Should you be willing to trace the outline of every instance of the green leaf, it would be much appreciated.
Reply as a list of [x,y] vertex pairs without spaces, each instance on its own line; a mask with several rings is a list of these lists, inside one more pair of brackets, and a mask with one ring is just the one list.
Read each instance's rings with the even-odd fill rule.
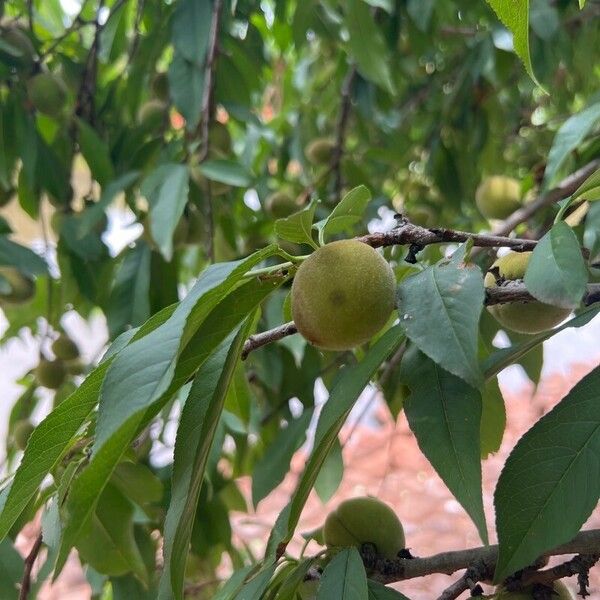
[[111,479],[111,484],[117,488],[128,498],[137,504],[142,507],[152,503],[158,503],[162,499],[164,490],[162,482],[152,471],[149,467],[142,463],[137,463],[126,461],[119,464],[116,468]]
[[0,598],[16,598],[18,594],[18,585],[21,581],[23,576],[24,563],[22,558],[9,539],[4,539],[0,544]]
[[579,8],[582,9],[583,9],[586,3],[586,0],[579,0]]
[[411,600],[399,592],[376,581],[368,579],[368,600]]
[[96,571],[109,575],[123,575],[131,570],[140,580],[147,583],[149,576],[135,539],[133,525],[134,507],[113,484],[108,484],[100,496],[94,516],[87,524],[77,546],[78,551],[83,560],[92,566]]
[[529,292],[537,299],[544,303],[567,308],[573,308],[579,305],[586,290],[588,276],[586,267],[576,235],[566,223],[559,221],[545,234],[536,246],[527,267],[524,282]]
[[526,354],[546,340],[563,330],[572,327],[580,327],[590,322],[600,311],[600,305],[593,305],[583,310],[576,316],[555,329],[532,336],[528,336],[527,340],[517,345],[504,348],[498,350],[484,360],[482,367],[486,381],[495,376],[501,371],[508,366],[514,363],[518,363]]
[[186,129],[194,132],[200,120],[204,87],[204,67],[194,62],[189,61],[176,51],[168,71],[169,90],[175,106],[186,120]]
[[334,444],[343,425],[355,402],[381,364],[400,346],[404,339],[400,326],[394,326],[383,335],[369,349],[362,360],[358,365],[346,366],[341,372],[320,415],[315,435],[314,446],[290,503],[280,514],[271,535],[267,552],[272,552],[283,542],[287,542],[293,534],[298,522],[302,510],[321,468]]
[[477,346],[479,317],[483,307],[484,295],[483,277],[478,267],[473,266],[442,263],[430,267],[415,275],[402,280],[397,293],[400,321],[410,339],[428,356],[446,370],[462,378],[473,386],[478,387],[483,381],[477,358]]
[[521,0],[514,2],[506,2],[506,0],[486,0],[498,17],[501,22],[510,30],[513,35],[513,41],[514,51],[523,63],[527,72],[533,81],[540,87],[541,87],[534,74],[530,56],[529,41],[529,0]]
[[532,562],[545,551],[568,541],[576,535],[597,504],[600,493],[600,465],[598,458],[600,451],[600,367],[597,367],[575,386],[559,404],[535,424],[519,441],[506,462],[495,491],[496,525],[499,542],[499,553],[494,580],[499,581]]
[[263,567],[250,581],[249,580],[235,596],[235,600],[263,600],[265,591],[275,571],[275,564]]
[[267,448],[262,456],[253,467],[252,476],[252,499],[255,506],[272,491],[275,487],[281,483],[290,468],[290,464],[293,454],[299,449],[306,439],[306,431],[310,423],[313,411],[306,409],[299,418],[291,420],[286,427],[281,429]]
[[430,22],[436,0],[408,0],[407,5],[407,11],[413,21],[420,31],[426,32],[429,27]]
[[369,7],[363,0],[349,0],[345,3],[346,9],[345,22],[349,35],[348,47],[351,55],[358,67],[360,74],[368,80],[380,86],[391,94],[396,93],[390,70],[389,52],[381,33],[371,14]]
[[242,585],[245,579],[254,567],[250,566],[247,566],[235,571],[229,579],[217,592],[213,600],[232,600]]
[[79,143],[81,151],[91,171],[93,177],[103,189],[108,182],[114,179],[115,174],[107,144],[100,137],[96,131],[82,119],[76,119],[79,130]]
[[412,349],[406,353],[402,362],[403,379],[407,382],[411,392],[404,402],[404,411],[421,450],[452,493],[470,516],[477,527],[481,539],[486,543],[488,539],[483,505],[480,454],[480,428],[482,409],[480,392],[446,371],[423,354]]
[[12,230],[9,224],[4,217],[0,216],[0,235],[6,235],[12,233]]
[[275,221],[275,232],[277,236],[283,239],[297,243],[310,245],[314,248],[318,248],[311,235],[315,211],[317,204],[317,200],[312,200],[308,206],[302,210],[295,213],[284,219],[279,219]]
[[150,247],[144,241],[137,241],[134,247],[127,249],[123,261],[116,272],[115,281],[109,297],[107,306],[105,311],[108,324],[110,338],[113,338],[128,327],[138,327],[150,317],[150,275],[151,253]]
[[364,600],[368,600],[368,592],[366,572],[361,558],[356,548],[348,548],[337,553],[324,569],[317,592],[316,600]]
[[182,412],[175,447],[170,506],[166,517],[163,552],[164,564],[159,599],[182,598],[186,562],[198,500],[208,458],[223,408],[227,392],[252,322],[250,317],[237,333],[229,336],[198,371]]
[[576,150],[582,141],[595,125],[600,118],[600,102],[590,106],[577,114],[570,117],[565,121],[556,134],[549,152],[544,177],[543,185],[546,189],[553,184],[560,169],[564,162],[572,151]]
[[0,236],[0,265],[13,266],[18,270],[31,276],[40,275],[46,275],[48,272],[48,267],[44,259],[25,246],[13,242],[4,236]]
[[204,65],[206,51],[208,44],[212,12],[212,2],[199,2],[195,0],[181,0],[177,5],[173,15],[171,39],[176,50],[187,60],[200,66]]
[[170,262],[173,252],[173,233],[183,213],[188,198],[189,182],[189,172],[186,166],[173,163],[161,165],[144,180],[141,190],[148,200],[150,205],[150,228],[152,236],[166,260]]
[[498,385],[497,378],[493,378],[484,384],[482,395],[482,409],[480,427],[481,458],[486,459],[489,455],[498,451],[501,444],[506,426],[506,412],[504,400]]
[[322,221],[322,233],[323,237],[348,231],[353,225],[361,221],[366,208],[371,199],[371,193],[365,186],[361,185],[350,190],[334,208],[327,218]]
[[97,403],[101,384],[111,361],[107,361],[96,368],[73,394],[66,399],[45,418],[35,429],[30,438],[21,463],[16,473],[0,515],[0,539],[3,539],[26,507],[45,477],[58,463],[69,447],[76,434],[89,417]]
[[571,196],[571,203],[580,198],[591,201],[600,200],[600,169],[598,169],[583,182]]
[[344,466],[341,446],[338,439],[334,443],[324,462],[315,482],[315,490],[320,500],[324,503],[328,502],[334,495],[342,481],[344,470]]
[[[69,496],[69,520],[66,525],[58,564],[65,560],[70,548],[78,538],[82,527],[90,517],[97,498],[139,427],[147,423],[170,397],[189,379],[220,343],[265,297],[264,296],[283,282],[263,282],[256,277],[233,294],[229,294],[245,273],[262,260],[276,252],[276,246],[270,246],[243,260],[212,265],[205,270],[187,296],[172,312],[168,318],[144,337],[134,339],[117,357],[108,371],[102,390],[95,442],[90,462],[75,482]],[[141,328],[141,333],[154,318]],[[168,315],[172,309],[168,307],[165,311]]]
[[252,179],[250,175],[242,165],[234,161],[218,159],[208,160],[199,165],[200,171],[209,179],[218,182],[237,187],[247,187],[251,185]]

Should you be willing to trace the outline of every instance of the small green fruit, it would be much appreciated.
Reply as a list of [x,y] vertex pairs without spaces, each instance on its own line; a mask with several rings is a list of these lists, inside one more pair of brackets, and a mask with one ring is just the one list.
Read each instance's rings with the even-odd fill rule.
[[284,218],[299,210],[299,207],[296,203],[295,199],[286,191],[277,191],[268,196],[265,201],[265,207],[267,211],[273,218],[277,219]]
[[331,139],[327,138],[317,138],[308,144],[305,149],[305,153],[306,157],[311,164],[320,165],[328,164],[331,162],[335,146],[335,142]]
[[84,362],[77,358],[77,359],[70,360],[65,363],[66,370],[69,375],[80,375],[84,374],[86,370],[86,366]]
[[35,375],[39,384],[50,389],[56,390],[64,383],[66,376],[66,370],[64,362],[61,360],[56,360],[52,361],[42,358],[35,370]]
[[30,70],[34,63],[36,52],[31,40],[25,31],[20,27],[16,25],[12,25],[0,31],[2,41],[10,45],[12,49],[16,50],[16,54],[12,52],[8,53],[3,49],[1,54],[6,54],[10,63],[21,69]]
[[64,109],[67,98],[67,89],[63,80],[57,75],[50,73],[40,73],[29,80],[27,85],[28,89],[29,98],[35,108],[42,113],[52,117],[57,117],[61,115]]
[[393,559],[405,546],[405,538],[402,524],[393,510],[386,504],[373,497],[360,497],[346,500],[341,503],[336,510],[329,514],[324,524],[324,538],[326,546],[333,548],[354,546],[360,549],[363,544],[371,543],[375,546],[378,554],[386,558]]
[[151,83],[151,89],[154,97],[164,103],[168,103],[169,99],[169,85],[168,76],[166,72],[158,72],[153,76]]
[[347,350],[365,342],[375,335],[387,322],[395,305],[395,279],[392,269],[382,256],[370,246],[356,240],[340,240],[321,247],[302,263],[295,276],[291,293],[293,317],[299,332],[311,343],[321,348],[331,350]]
[[[554,306],[537,301],[532,302],[517,302],[487,306],[488,310],[501,325],[507,329],[520,333],[529,334],[535,334],[551,329],[566,319],[572,311],[568,309]],[[498,286],[494,273],[496,269],[500,278],[506,280],[522,280],[532,253],[528,252],[511,252],[496,260],[486,275],[484,281],[486,289]]]
[[74,341],[65,334],[61,334],[52,344],[52,350],[57,358],[67,361],[73,360],[79,357],[80,353],[78,348]]
[[16,447],[20,450],[24,450],[31,435],[31,434],[35,428],[33,424],[27,419],[23,419],[16,422],[14,428],[13,433],[13,437]]
[[0,266],[0,304],[23,304],[32,298],[35,294],[35,282],[30,278],[26,276],[15,268],[10,266]]
[[137,119],[140,124],[149,127],[157,127],[165,123],[168,115],[168,107],[162,100],[156,99],[152,99],[141,105],[137,115]]
[[499,175],[489,177],[483,180],[477,189],[475,198],[477,206],[483,216],[489,219],[505,219],[513,212],[519,208],[522,204],[520,183],[516,179]]

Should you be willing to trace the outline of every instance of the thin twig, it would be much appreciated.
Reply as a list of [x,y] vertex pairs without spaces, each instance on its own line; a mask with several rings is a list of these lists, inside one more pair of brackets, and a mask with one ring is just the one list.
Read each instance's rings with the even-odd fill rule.
[[277,327],[267,331],[250,336],[244,345],[241,356],[242,360],[245,360],[250,352],[260,347],[274,342],[296,333],[297,329],[295,324],[292,320]]
[[587,571],[600,560],[600,554],[579,554],[568,561],[545,570],[535,571],[527,574],[523,579],[522,584],[527,585],[535,583],[548,584],[552,584],[555,580],[575,575]]
[[31,586],[31,575],[33,567],[42,545],[42,531],[38,535],[30,552],[24,561],[24,571],[20,586],[19,596],[19,600],[27,600]]
[[341,163],[344,152],[346,132],[351,110],[351,98],[352,87],[356,73],[356,66],[351,66],[343,82],[340,95],[341,97],[341,105],[338,119],[336,127],[335,144],[333,151],[331,163],[331,168],[334,175],[334,193],[335,203],[339,202],[341,198],[342,183],[342,174]]
[[460,596],[465,591],[469,590],[473,591],[479,581],[486,578],[490,578],[493,574],[488,565],[486,565],[483,561],[479,561],[468,568],[458,581],[456,581],[443,591],[437,600],[454,600]]

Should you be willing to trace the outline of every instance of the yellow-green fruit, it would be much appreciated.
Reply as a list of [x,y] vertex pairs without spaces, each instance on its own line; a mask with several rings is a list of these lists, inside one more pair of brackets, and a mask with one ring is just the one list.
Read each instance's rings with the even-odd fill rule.
[[166,120],[168,109],[166,104],[162,100],[154,99],[146,102],[141,106],[138,112],[137,119],[139,123],[145,126],[157,126],[164,123]]
[[[533,588],[515,592],[511,592],[498,588],[490,600],[534,600]],[[558,580],[554,582],[553,591],[554,592],[552,596],[553,600],[573,600],[573,596],[565,584],[561,581]]]
[[316,165],[328,164],[332,159],[333,151],[335,147],[335,142],[328,138],[317,138],[308,144],[305,149],[305,155],[309,162]]
[[169,85],[167,73],[163,72],[158,72],[160,73],[156,73],[151,82],[151,87],[153,95],[159,100],[165,103],[169,102]]
[[[554,306],[537,301],[531,302],[517,302],[487,306],[488,310],[501,325],[507,329],[520,333],[529,334],[535,334],[551,329],[566,319],[572,311],[568,309]],[[511,252],[495,261],[490,270],[486,275],[484,281],[486,288],[492,288],[497,286],[496,271],[502,280],[522,280],[532,253],[528,252],[519,253]]]
[[67,335],[62,334],[52,343],[52,350],[57,358],[67,361],[78,358],[80,354],[77,346],[74,341],[70,339]]
[[299,210],[299,207],[296,203],[295,199],[286,191],[277,191],[268,196],[265,201],[265,208],[272,217],[276,219],[284,218]]
[[228,129],[226,125],[217,121],[216,121],[209,127],[209,145],[212,150],[216,150],[223,155],[228,155],[231,151],[231,137]]
[[6,266],[0,266],[0,303],[13,304],[21,304],[26,302],[34,296],[35,292],[35,284],[33,280],[23,274],[14,267]]
[[28,69],[32,67],[34,63],[35,53],[35,49],[29,37],[20,27],[13,25],[1,31],[1,39],[8,44],[20,54],[16,56],[11,53],[10,56],[11,63],[19,67]]
[[395,279],[392,269],[382,256],[370,246],[356,240],[340,240],[321,247],[302,263],[295,276],[292,287],[292,314],[298,330],[309,342],[321,348],[331,350],[343,350],[350,349],[370,339],[386,324],[394,307],[395,299]]
[[14,442],[18,449],[24,450],[26,446],[30,436],[33,431],[35,427],[31,422],[26,419],[23,419],[16,422],[14,427],[13,434]]
[[354,546],[358,548],[367,543],[373,544],[376,548],[378,555],[391,559],[396,557],[399,551],[405,547],[405,539],[402,524],[393,510],[386,504],[373,497],[360,497],[346,500],[339,505],[336,510],[329,514],[324,524],[324,536],[325,544],[331,548]]
[[85,363],[78,359],[74,359],[66,362],[65,364],[66,370],[69,375],[81,375],[85,373],[86,367]]
[[50,389],[56,390],[62,385],[65,380],[66,374],[66,370],[64,362],[60,360],[51,361],[43,358],[35,369],[35,375],[39,384]]
[[475,198],[477,206],[483,216],[489,219],[504,219],[520,207],[522,203],[520,183],[515,179],[510,177],[497,175],[488,177],[481,182],[477,189]]
[[58,117],[63,111],[67,98],[67,89],[63,79],[54,74],[48,73],[40,73],[29,80],[27,85],[29,98],[35,108],[40,112],[49,116]]

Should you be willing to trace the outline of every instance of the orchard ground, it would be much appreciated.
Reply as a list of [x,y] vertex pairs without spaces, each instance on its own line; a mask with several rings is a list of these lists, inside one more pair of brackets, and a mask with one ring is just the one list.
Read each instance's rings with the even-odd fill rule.
[[[365,390],[341,436],[342,442],[353,432],[344,449],[345,474],[342,484],[333,499],[324,507],[314,493],[307,505],[298,532],[322,525],[324,513],[345,498],[363,494],[373,494],[393,506],[404,524],[408,545],[414,554],[422,556],[481,545],[472,523],[424,458],[402,414],[396,425],[378,397],[367,412],[364,406],[371,401],[373,390]],[[565,330],[544,344],[544,370],[537,391],[518,366],[511,367],[502,373],[500,381],[507,405],[508,422],[500,452],[483,462],[484,500],[489,525],[493,525],[493,492],[501,467],[518,439],[540,415],[546,412],[560,400],[572,386],[600,362],[600,316],[584,328]],[[262,549],[278,512],[287,500],[302,469],[307,449],[303,448],[294,456],[291,472],[280,486],[260,504],[254,515],[234,514],[234,530],[239,541],[249,543],[258,553]],[[12,340],[0,350],[0,387],[4,392],[0,418],[3,423],[20,389],[12,382],[36,363],[33,339]],[[46,586],[39,600],[83,600],[90,597],[90,592],[74,554],[64,572],[52,588]],[[98,318],[87,324],[72,313],[65,325],[81,347],[85,358],[92,358],[103,346],[106,336],[103,319]],[[444,575],[435,575],[398,584],[398,588],[414,600],[429,600],[454,580]],[[18,549],[26,555],[38,527],[30,525],[18,539]],[[591,569],[592,599],[600,597],[600,571]],[[154,454],[155,461],[165,461],[170,450],[159,447]],[[596,510],[585,527],[600,527],[600,512]],[[239,484],[249,499],[251,481],[243,478]],[[301,547],[298,535],[290,549],[296,552]],[[355,429],[354,422],[358,415],[364,415]]]

